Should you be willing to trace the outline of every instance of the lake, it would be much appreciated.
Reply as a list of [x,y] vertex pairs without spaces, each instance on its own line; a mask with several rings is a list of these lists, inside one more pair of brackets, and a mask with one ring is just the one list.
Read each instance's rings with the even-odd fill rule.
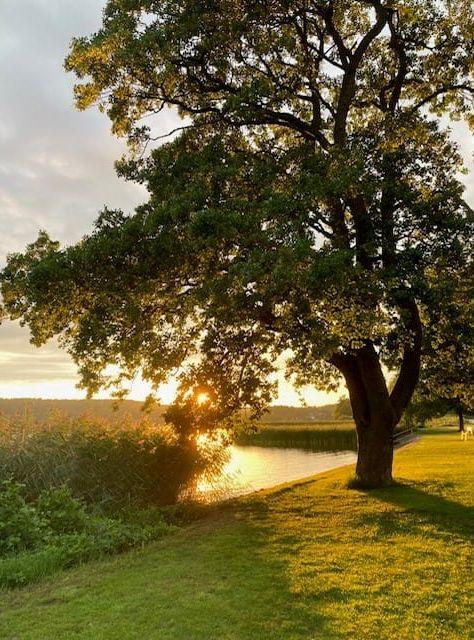
[[350,450],[317,452],[290,448],[243,446],[233,445],[230,449],[230,457],[223,471],[222,477],[211,485],[204,482],[200,485],[199,489],[204,499],[213,500],[234,497],[311,476],[321,472],[356,463],[356,453]]

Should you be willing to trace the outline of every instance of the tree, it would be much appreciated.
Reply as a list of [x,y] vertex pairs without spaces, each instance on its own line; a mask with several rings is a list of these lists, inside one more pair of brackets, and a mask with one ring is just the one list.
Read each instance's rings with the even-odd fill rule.
[[[118,384],[140,370],[155,386],[178,369],[181,383],[177,404],[185,413],[194,406],[200,416],[193,429],[211,429],[246,406],[258,415],[274,394],[272,378],[277,356],[286,356],[286,372],[295,381],[335,390],[342,375],[347,385],[358,436],[357,478],[364,484],[376,486],[392,482],[393,432],[418,383],[424,318],[430,318],[432,277],[447,265],[462,264],[473,220],[457,178],[462,161],[437,117],[462,118],[472,124],[474,18],[470,0],[428,3],[417,0],[198,1],[108,0],[101,29],[93,36],[74,40],[65,66],[80,78],[75,93],[79,109],[98,104],[110,116],[114,133],[127,137],[135,156],[118,163],[119,175],[146,185],[151,198],[131,216],[105,209],[91,235],[72,248],[61,249],[44,234],[22,254],[12,255],[2,277],[6,311],[27,324],[37,345],[57,334],[79,365],[83,384],[92,393],[105,384]],[[147,118],[172,106],[185,120],[165,144],[145,156],[145,147],[155,139]],[[382,365],[399,372],[392,391],[388,391]],[[117,365],[118,374],[107,377],[109,363]]]
[[343,419],[352,418],[352,410],[350,401],[349,397],[345,396],[341,396],[338,400],[337,404],[335,405],[334,414],[334,419]]
[[472,276],[472,262],[466,261],[468,267],[459,271],[447,268],[437,279],[436,285],[431,286],[434,310],[426,324],[419,388],[416,393],[418,412],[427,415],[443,415],[452,410],[458,415],[459,430],[464,432],[464,413],[474,410],[474,280]]

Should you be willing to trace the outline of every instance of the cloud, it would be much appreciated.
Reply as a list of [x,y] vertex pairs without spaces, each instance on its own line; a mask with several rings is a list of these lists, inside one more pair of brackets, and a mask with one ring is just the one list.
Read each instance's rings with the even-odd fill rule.
[[114,172],[113,161],[124,152],[124,144],[110,136],[108,119],[93,111],[79,114],[72,106],[73,77],[63,72],[62,63],[71,37],[92,31],[99,23],[102,2],[95,0],[83,0],[79,3],[45,0],[2,0],[0,8],[0,74],[3,89],[0,107],[0,228],[9,231],[0,235],[0,257],[9,251],[17,250],[36,237],[39,228],[47,228],[51,235],[65,242],[75,241],[88,230],[98,211],[105,203],[130,209],[143,198],[143,191],[137,186],[119,181]]
[[[36,238],[39,230],[43,228],[54,238],[64,243],[73,243],[89,230],[100,209],[105,205],[130,211],[146,196],[142,187],[118,180],[112,163],[125,152],[125,144],[110,135],[110,124],[105,116],[93,110],[81,113],[74,110],[72,94],[73,77],[64,72],[62,66],[71,37],[92,32],[99,26],[104,2],[100,0],[83,0],[76,2],[56,0],[0,0],[0,75],[2,86],[2,99],[0,103],[0,266],[9,252],[19,251]],[[29,344],[28,331],[15,323],[4,323],[0,328],[0,390],[13,395],[20,384],[27,390],[35,389],[42,395],[48,395],[47,386],[76,397],[74,386],[77,376],[71,359],[53,343],[38,349]],[[176,117],[168,112],[160,122],[163,133],[175,127]]]
[[17,384],[27,382],[42,382],[56,380],[67,380],[75,382],[77,378],[75,367],[71,360],[53,342],[38,349],[29,343],[27,330],[14,323],[7,323],[1,327],[0,349],[0,386],[2,383]]

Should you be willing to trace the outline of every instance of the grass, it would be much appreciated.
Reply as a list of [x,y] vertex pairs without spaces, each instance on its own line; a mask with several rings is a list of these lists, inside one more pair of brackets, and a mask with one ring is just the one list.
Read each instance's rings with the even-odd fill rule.
[[244,446],[251,446],[304,449],[311,451],[332,451],[357,450],[357,441],[354,423],[352,420],[336,420],[330,421],[303,423],[263,423],[256,432],[243,432],[236,438],[236,444]]
[[238,435],[235,443],[245,446],[253,446],[303,449],[313,451],[330,451],[357,450],[357,437],[354,422],[350,420],[334,420],[334,421],[303,423],[268,423],[260,425],[258,430],[254,432],[244,432]]
[[309,429],[307,428],[299,429],[297,425],[288,425],[287,428],[265,428],[253,433],[242,433],[236,440],[237,444],[245,446],[252,446],[286,448],[295,448],[313,451],[330,451],[357,450],[357,442],[356,433],[354,427],[345,429],[316,429]]
[[395,470],[400,486],[368,493],[346,489],[351,469],[329,472],[310,480],[249,496],[216,508],[204,519],[144,549],[68,571],[28,588],[1,594],[0,637],[4,640],[82,639],[87,640],[267,640],[468,640],[473,638],[474,621],[472,616],[474,507],[473,481],[474,441],[462,442],[455,433],[433,433],[397,453]]
[[263,431],[268,430],[281,430],[285,431],[289,430],[298,431],[314,431],[353,430],[355,426],[353,420],[348,419],[346,420],[337,420],[313,422],[293,422],[289,423],[273,422],[263,423],[259,426],[259,430]]

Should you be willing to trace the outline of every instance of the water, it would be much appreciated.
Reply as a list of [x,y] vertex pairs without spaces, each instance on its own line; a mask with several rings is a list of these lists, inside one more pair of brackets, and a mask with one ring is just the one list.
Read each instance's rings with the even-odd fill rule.
[[231,446],[230,451],[230,458],[224,469],[221,477],[211,485],[204,483],[199,488],[205,498],[214,499],[234,497],[311,476],[321,472],[356,463],[356,453],[352,451],[337,451],[315,452],[298,449],[249,446]]

